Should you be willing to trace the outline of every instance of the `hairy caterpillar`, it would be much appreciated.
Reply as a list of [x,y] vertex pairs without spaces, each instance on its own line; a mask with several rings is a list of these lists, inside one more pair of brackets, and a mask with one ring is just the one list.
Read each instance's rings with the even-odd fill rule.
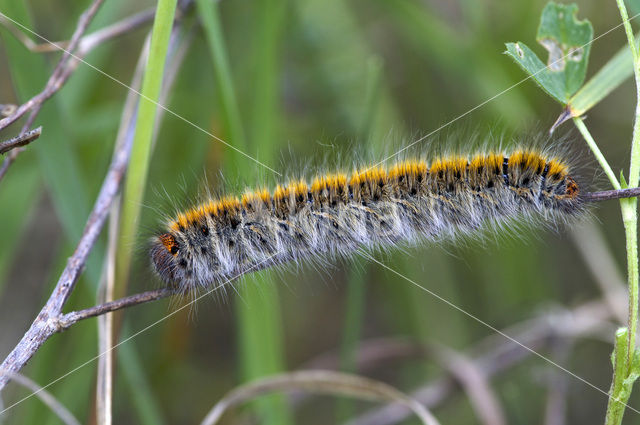
[[186,291],[220,282],[247,271],[321,255],[349,254],[361,247],[393,245],[401,241],[440,240],[462,233],[476,232],[484,225],[517,217],[534,216],[553,222],[575,215],[583,209],[584,199],[566,158],[549,157],[535,149],[440,158],[429,163],[421,160],[408,160],[396,163],[389,168],[373,167],[355,172],[348,176],[340,173],[317,176],[310,185],[303,181],[295,181],[283,186],[278,185],[272,194],[265,189],[245,193],[241,198],[229,197],[207,201],[179,215],[169,223],[165,233],[153,238],[151,250],[152,263],[161,279]]

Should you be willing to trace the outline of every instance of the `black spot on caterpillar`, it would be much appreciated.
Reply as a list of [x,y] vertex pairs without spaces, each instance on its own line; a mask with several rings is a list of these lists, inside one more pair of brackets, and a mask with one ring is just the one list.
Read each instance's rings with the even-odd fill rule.
[[209,200],[182,213],[168,223],[165,232],[153,238],[151,252],[152,265],[162,280],[184,291],[207,287],[248,271],[325,255],[347,255],[362,247],[391,246],[403,241],[414,243],[420,240],[442,240],[456,235],[477,233],[485,226],[516,218],[536,217],[554,223],[579,214],[584,208],[584,200],[568,159],[550,157],[535,150],[443,157],[429,163],[419,160],[400,161],[388,168],[372,167],[348,175],[342,173],[319,175],[309,185],[304,181],[295,181],[283,186],[277,186],[273,193],[266,190],[247,192],[241,198],[231,197]]

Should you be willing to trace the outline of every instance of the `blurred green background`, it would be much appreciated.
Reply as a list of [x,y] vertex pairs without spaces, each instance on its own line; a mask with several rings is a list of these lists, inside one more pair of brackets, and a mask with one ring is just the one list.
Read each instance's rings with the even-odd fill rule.
[[[378,158],[432,131],[523,79],[525,74],[503,53],[505,41],[523,41],[546,57],[534,37],[545,1],[445,0],[284,0],[228,1],[189,7],[181,19],[181,40],[187,51],[167,100],[167,108],[288,176],[312,175],[314,170],[331,168],[325,157]],[[379,379],[409,393],[449,374],[429,348],[436,343],[472,356],[499,348],[508,342],[498,337],[486,341],[494,332],[378,265],[361,259],[307,265],[247,277],[224,296],[212,295],[123,345],[118,351],[114,393],[114,422],[153,424],[198,423],[224,393],[260,375],[321,365]],[[43,126],[43,135],[20,156],[0,185],[0,357],[4,358],[42,307],[78,240],[109,164],[127,89],[82,64],[62,90],[45,104],[35,124]],[[609,316],[594,332],[575,336],[568,329],[579,327],[566,311],[603,297],[590,266],[617,285],[616,274],[582,255],[569,228],[555,229],[503,230],[478,242],[423,246],[374,254],[377,259],[498,329],[510,328],[514,337],[547,320],[559,331],[546,336],[535,349],[606,391],[611,380],[610,353],[616,321]],[[203,190],[205,176],[211,188],[231,192],[262,184],[272,188],[279,179],[267,169],[239,155],[186,122],[166,113],[161,123],[151,161],[128,289],[131,294],[160,286],[151,269],[144,247],[174,205],[189,205]],[[607,397],[537,357],[524,355],[489,379],[507,423],[603,423]],[[561,110],[557,104],[529,81],[512,88],[433,137],[439,140],[475,133],[495,141],[503,133],[526,139],[549,128]],[[342,423],[380,406],[323,396],[293,402],[281,397],[267,397],[225,415],[224,423],[315,424]],[[5,28],[0,28],[0,104],[21,103],[42,89],[60,54],[29,53]],[[636,90],[629,80],[588,113],[587,124],[615,171],[627,168]],[[23,372],[41,385],[46,384],[97,354],[97,322],[92,318],[49,340]],[[51,40],[67,40],[87,2],[0,0],[0,10]],[[149,25],[96,47],[85,60],[129,85]],[[96,367],[94,362],[48,389],[84,423],[94,423]],[[617,204],[611,201],[592,210],[593,227],[602,233],[587,242],[612,256],[618,273],[624,274],[624,238]],[[454,383],[452,392],[432,410],[442,423],[483,423],[465,391]],[[106,247],[104,234],[66,310],[94,305]],[[166,300],[126,310],[121,336],[134,333],[182,304]],[[581,0],[579,17],[591,19],[596,37],[621,22],[614,1]],[[5,423],[36,424],[60,423],[38,399],[31,398],[4,415]],[[99,29],[156,3],[107,0],[88,31]],[[593,43],[588,77],[626,43],[621,27]],[[587,164],[593,164],[580,136],[567,122],[560,130]],[[229,81],[214,73],[216,39],[227,53]],[[13,384],[2,395],[5,406],[29,393]],[[585,177],[600,188],[609,188],[595,165],[589,166]],[[0,134],[2,141],[18,132],[19,122]],[[625,423],[640,423],[640,416],[628,411]],[[640,406],[637,389],[629,405]],[[416,150],[429,150],[429,142]]]

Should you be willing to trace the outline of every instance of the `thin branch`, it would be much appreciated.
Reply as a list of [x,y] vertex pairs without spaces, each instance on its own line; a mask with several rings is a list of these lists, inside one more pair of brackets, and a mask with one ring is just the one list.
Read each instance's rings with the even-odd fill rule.
[[[152,21],[155,15],[155,8],[150,8],[129,16],[108,26],[82,37],[78,45],[78,53],[85,55],[99,45],[107,41],[134,30]],[[57,52],[62,48],[68,50],[70,40],[40,43],[36,43],[29,37],[15,24],[4,16],[0,15],[0,24],[4,25],[29,51],[37,53]]]
[[624,189],[616,190],[611,190],[595,192],[586,193],[581,197],[586,201],[597,202],[616,199],[637,197],[640,196],[640,187],[635,187],[633,188]]
[[[20,153],[26,149],[25,147],[18,147],[13,149],[6,155],[4,160],[0,168],[0,181],[4,177],[8,170],[8,169],[15,160]],[[40,109],[41,105],[38,105],[31,113],[21,130],[20,134],[22,135],[28,132],[32,125]]]
[[[25,147],[18,147],[11,150],[6,156],[0,167],[0,181],[5,176],[9,168],[13,163],[19,154],[25,150]],[[28,118],[22,128],[18,137],[28,132],[36,118],[41,108],[41,104],[35,107],[31,112]]]
[[155,16],[155,7],[153,7],[123,19],[102,29],[96,31],[84,37],[79,44],[78,52],[85,55],[99,45],[107,41],[130,32],[150,22],[152,22]]
[[176,294],[175,290],[167,288],[158,289],[132,295],[98,305],[82,310],[72,312],[65,314],[59,319],[60,331],[65,330],[78,321],[97,316],[125,308],[165,298]]
[[77,65],[78,59],[74,57],[74,53],[82,36],[102,4],[105,0],[95,0],[90,6],[80,17],[76,28],[62,57],[56,66],[43,91],[38,94],[25,103],[18,107],[15,113],[10,116],[0,120],[0,131],[13,123],[34,107],[41,104],[59,90],[67,80]]
[[17,136],[4,142],[0,142],[0,154],[4,154],[10,151],[15,148],[27,145],[28,144],[40,137],[42,130],[42,126]]

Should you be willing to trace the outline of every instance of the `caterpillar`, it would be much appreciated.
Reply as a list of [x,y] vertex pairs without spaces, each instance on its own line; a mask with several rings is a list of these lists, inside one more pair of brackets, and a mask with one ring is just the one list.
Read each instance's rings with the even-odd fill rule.
[[429,163],[423,160],[402,160],[387,168],[376,166],[352,172],[318,175],[309,184],[303,180],[292,181],[285,185],[278,185],[272,193],[265,189],[245,192],[240,198],[231,196],[208,200],[176,216],[167,223],[167,229],[152,239],[150,253],[153,268],[163,281],[185,291],[205,287],[251,271],[297,260],[329,255],[347,255],[362,247],[392,246],[402,242],[415,243],[420,240],[438,241],[459,235],[478,233],[482,228],[511,219],[534,217],[551,222],[561,221],[581,213],[585,203],[570,161],[538,151],[524,149],[511,152],[478,153],[470,156],[457,155],[435,159]]

